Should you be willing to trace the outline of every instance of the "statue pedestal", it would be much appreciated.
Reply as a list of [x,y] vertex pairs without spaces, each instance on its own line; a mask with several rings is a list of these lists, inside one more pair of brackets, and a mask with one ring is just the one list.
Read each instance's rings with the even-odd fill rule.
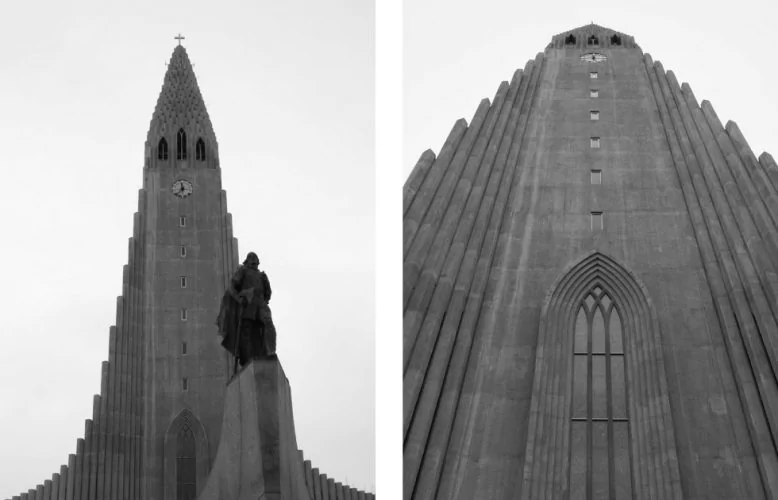
[[296,440],[289,383],[277,358],[252,361],[240,370],[227,386],[225,397],[223,421],[217,455],[205,486],[197,500],[310,500],[305,484],[304,473],[299,457]]

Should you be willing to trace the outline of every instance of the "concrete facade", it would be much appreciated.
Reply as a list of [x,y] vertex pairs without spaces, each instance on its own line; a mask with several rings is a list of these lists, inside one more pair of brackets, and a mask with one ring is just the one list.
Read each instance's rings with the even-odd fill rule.
[[[108,360],[102,363],[100,394],[94,396],[92,417],[86,421],[84,438],[77,440],[76,449],[59,471],[36,488],[13,498],[35,500],[180,500],[202,495],[214,467],[222,434],[233,429],[222,429],[225,405],[233,401],[225,391],[232,369],[232,361],[217,339],[215,324],[222,295],[238,263],[238,248],[221,183],[218,144],[185,47],[178,45],[173,51],[150,125],[145,146],[145,164],[127,265],[123,269],[123,294],[117,298],[116,325],[110,328]],[[294,444],[293,453],[285,448],[285,462],[260,471],[264,477],[276,477],[276,483],[295,481],[303,486],[285,490],[283,496],[264,496],[260,498],[348,498],[323,494],[322,487],[336,485],[324,475],[303,474],[304,458]],[[278,429],[279,408],[260,409],[253,422],[263,437]],[[286,428],[295,442],[290,400],[282,400]],[[270,371],[271,378],[280,384],[282,396],[290,392],[284,375]],[[250,484],[229,484],[226,491],[250,491]],[[365,493],[345,487],[354,498]],[[207,498],[234,498],[210,492]],[[280,391],[274,382],[268,392]],[[307,487],[311,495],[296,493]],[[184,474],[184,463],[191,463]],[[284,466],[300,462],[291,469]]]
[[[632,37],[594,24],[556,35],[546,50],[500,85],[493,100],[482,100],[471,122],[457,121],[437,157],[430,150],[423,154],[404,187],[404,498],[577,498],[570,488],[570,459],[572,335],[577,308],[592,287],[600,286],[611,294],[624,324],[629,433],[631,498],[778,498],[776,339],[778,335],[778,280],[778,170],[770,154],[757,159],[733,122],[723,126],[707,101],[699,105],[687,84],[682,85],[636,45]],[[615,498],[613,491],[603,496],[590,492],[578,498]],[[588,53],[606,56],[599,63],[582,57]],[[592,183],[592,170],[600,171],[601,184]],[[602,229],[598,229],[595,213],[602,213]]]

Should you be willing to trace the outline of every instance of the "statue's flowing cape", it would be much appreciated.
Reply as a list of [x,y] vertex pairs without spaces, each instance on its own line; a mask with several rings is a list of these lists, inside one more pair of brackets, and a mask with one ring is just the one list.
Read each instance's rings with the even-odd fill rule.
[[234,356],[237,356],[237,352],[239,333],[239,324],[241,312],[241,308],[239,303],[232,295],[229,289],[225,291],[222,299],[220,310],[216,323],[218,327],[218,333],[222,338],[222,346]]

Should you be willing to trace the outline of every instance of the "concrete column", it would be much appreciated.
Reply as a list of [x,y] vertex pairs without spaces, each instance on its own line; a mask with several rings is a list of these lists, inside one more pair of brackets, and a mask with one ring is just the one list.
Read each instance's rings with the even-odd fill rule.
[[[771,439],[753,376],[744,346],[734,311],[736,304],[729,296],[732,290],[724,281],[725,277],[723,272],[734,267],[723,237],[721,228],[712,210],[712,203],[697,168],[689,168],[696,162],[668,81],[660,62],[651,69],[650,56],[646,58],[649,68],[649,74],[666,131],[675,130],[676,135],[668,134],[670,147],[692,221],[714,301],[721,322],[725,343],[730,356],[740,398],[744,406],[752,443],[756,446]],[[777,468],[775,453],[771,448],[762,447],[757,456],[760,470],[764,471]],[[774,493],[778,483],[768,486],[769,480],[764,486]]]
[[52,481],[48,479],[44,481],[43,488],[43,494],[42,498],[45,500],[51,500]]
[[[462,214],[475,214],[482,202],[485,187],[493,171],[494,157],[510,112],[510,105],[502,106],[510,87],[504,81],[498,90],[495,100],[484,118],[474,117],[472,128],[483,121],[465,168],[453,194],[441,224],[424,262],[423,271],[408,302],[404,317],[405,369],[404,387],[406,396],[404,421],[408,421],[408,412],[413,410],[418,395],[420,383],[429,364],[433,346],[437,342],[441,319],[446,313],[453,283],[459,272],[466,244],[472,232],[475,218],[470,216],[462,218]],[[479,113],[483,115],[483,110],[479,107]]]
[[432,150],[429,149],[423,152],[413,169],[410,175],[404,184],[403,191],[403,214],[404,216],[414,199],[431,166],[437,157]]
[[75,474],[74,474],[76,459],[76,454],[70,454],[68,458],[68,464],[66,469],[67,475],[62,475],[62,481],[66,484],[65,489],[65,494],[64,499],[61,498],[60,500],[74,500],[74,484]]
[[60,473],[53,473],[51,481],[51,491],[49,496],[50,500],[58,500],[60,484]]
[[[460,324],[448,374],[445,381],[436,417],[430,433],[430,437],[416,490],[421,497],[435,494],[443,498],[455,496],[457,464],[445,461],[446,449],[450,450],[451,457],[460,454],[456,447],[462,441],[456,437],[464,433],[462,418],[470,413],[471,395],[464,391],[462,386],[473,346],[477,345],[475,329],[483,302],[483,294],[488,292],[486,286],[490,276],[500,259],[501,238],[505,237],[504,220],[510,218],[510,208],[516,176],[519,155],[529,116],[530,108],[538,86],[543,67],[543,55],[539,54],[534,61],[530,61],[525,68],[517,100],[513,107],[510,120],[514,123],[509,147],[500,147],[496,162],[505,164],[505,170],[488,221],[481,248],[470,258],[467,253],[465,259],[476,258],[474,275]],[[440,485],[435,485],[439,477]]]
[[329,497],[330,500],[337,500],[337,492],[335,482],[332,478],[328,478],[327,482],[327,486]]
[[442,148],[439,155],[430,168],[414,200],[408,208],[403,221],[403,255],[406,255],[412,244],[430,204],[435,196],[441,180],[445,174],[467,129],[467,122],[463,118],[456,122]]
[[[766,170],[760,165],[753,152],[736,123],[732,121],[728,121],[725,128],[728,136],[755,188],[760,194],[761,200],[770,215],[774,231],[778,221],[778,192],[769,177]],[[703,110],[705,111],[708,107],[712,108],[707,101],[703,101]]]
[[[412,292],[417,283],[422,267],[427,268],[425,264],[429,257],[430,250],[436,253],[445,252],[445,248],[439,248],[433,244],[437,238],[438,231],[442,229],[445,235],[454,233],[451,225],[455,225],[458,219],[455,214],[461,212],[462,206],[456,205],[450,213],[448,227],[441,227],[452,203],[456,189],[465,175],[474,176],[480,162],[470,162],[469,171],[465,170],[468,157],[476,140],[480,133],[485,119],[490,107],[489,99],[483,99],[480,103],[470,124],[445,174],[441,180],[417,231],[413,240],[405,255],[403,268],[404,304],[408,308]],[[472,182],[465,182],[459,196],[465,196]]]
[[321,493],[321,498],[324,500],[330,500],[328,484],[328,479],[326,474],[320,474],[319,479],[319,486]]
[[[485,166],[473,189],[474,195],[466,213],[476,213],[475,205],[480,206],[477,219],[464,219],[453,240],[455,248],[462,251],[450,253],[444,267],[445,283],[437,283],[430,310],[406,310],[404,324],[404,347],[406,363],[406,372],[404,378],[404,433],[408,439],[409,426],[422,388],[429,397],[420,403],[422,407],[414,424],[412,436],[406,443],[404,461],[404,482],[414,483],[416,478],[434,410],[448,363],[463,305],[461,300],[451,300],[451,292],[471,282],[474,268],[473,259],[465,259],[465,245],[480,250],[487,218],[492,208],[495,195],[505,170],[504,154],[502,162],[495,163],[499,149],[507,149],[516,125],[515,117],[510,120],[520,85],[522,73],[518,72],[510,86],[504,83],[499,88],[482,136],[478,140],[474,153],[479,155],[472,162],[482,161]],[[416,330],[423,324],[424,340],[418,349],[414,348]],[[434,336],[440,330],[438,343],[433,354]],[[441,330],[439,326],[445,314],[448,321]],[[425,372],[429,368],[428,380],[424,380]],[[452,286],[453,279],[457,279],[457,287]],[[432,365],[428,360],[433,353]]]
[[344,490],[342,483],[338,482],[335,484],[336,488],[336,496],[337,500],[346,500]]
[[[449,208],[424,265],[424,271],[414,290],[404,316],[404,349],[407,353],[405,359],[404,390],[404,434],[417,400],[422,382],[430,363],[433,347],[438,341],[441,321],[447,313],[454,280],[458,277],[466,245],[473,231],[474,217],[461,217],[462,213],[475,214],[483,200],[483,193],[493,171],[493,166],[498,145],[501,141],[510,112],[510,104],[503,106],[507,96],[509,104],[515,97],[517,85],[511,91],[507,82],[503,82],[498,89],[494,102],[487,114],[457,189],[452,198]],[[499,178],[500,167],[495,167]]]
[[312,466],[310,460],[304,460],[304,469],[305,481],[309,496],[313,500],[314,496],[313,483],[312,470]]
[[[778,346],[768,346],[766,354],[759,338],[759,322],[769,314],[769,307],[759,286],[759,279],[744,240],[754,241],[758,236],[754,227],[746,218],[742,217],[742,224],[739,229],[732,214],[727,208],[726,196],[736,196],[736,190],[732,188],[725,190],[715,179],[715,174],[709,158],[702,150],[702,141],[694,128],[693,120],[686,101],[672,73],[668,72],[668,80],[679,105],[679,110],[695,147],[695,152],[702,168],[702,172],[712,199],[715,210],[722,225],[733,255],[736,267],[733,271],[732,281],[736,284],[739,280],[738,273],[742,276],[741,286],[748,290],[748,298],[743,292],[737,293],[741,288],[736,285],[732,287],[740,303],[736,311],[740,310],[745,321],[746,345],[752,361],[752,366],[759,375],[756,380],[767,412],[768,421],[773,439],[778,438],[778,386],[773,374],[778,368]],[[765,330],[776,331],[768,325]]]
[[320,483],[320,477],[318,468],[313,468],[311,471],[312,484],[311,484],[313,492],[311,496],[312,500],[322,500],[322,495]]
[[773,187],[778,192],[778,166],[772,156],[769,153],[765,152],[759,157],[759,163],[766,175],[770,180]]

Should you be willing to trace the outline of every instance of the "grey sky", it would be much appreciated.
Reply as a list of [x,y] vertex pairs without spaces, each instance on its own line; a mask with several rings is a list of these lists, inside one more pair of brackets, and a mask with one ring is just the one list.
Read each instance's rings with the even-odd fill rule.
[[733,2],[672,1],[634,2],[604,0],[593,3],[564,0],[549,2],[424,0],[404,2],[404,57],[403,180],[407,177],[423,151],[430,148],[437,154],[455,121],[463,116],[469,121],[483,97],[492,99],[501,80],[510,80],[515,70],[544,50],[554,35],[591,22],[634,36],[642,50],[674,72],[680,82],[688,82],[699,101],[709,100],[722,121],[735,120],[757,156],[766,150],[778,156],[778,121],[772,118],[778,114],[778,68],[774,62],[773,51],[775,33],[772,24],[778,12],[775,2],[748,0]]
[[84,419],[91,418],[93,394],[99,393],[101,362],[107,359],[109,328],[114,322],[142,174],[145,138],[177,32],[181,32],[218,139],[224,189],[242,259],[249,250],[257,251],[273,285],[273,314],[279,332],[278,353],[291,385],[298,444],[321,472],[360,489],[375,488],[374,368],[375,288],[373,3],[359,0],[278,2],[154,2],[146,0],[120,4],[82,0],[75,2],[20,3],[0,9],[0,143],[4,155],[0,164],[5,188],[0,199],[0,277],[0,402],[0,499],[28,490],[57,472],[84,433]]

